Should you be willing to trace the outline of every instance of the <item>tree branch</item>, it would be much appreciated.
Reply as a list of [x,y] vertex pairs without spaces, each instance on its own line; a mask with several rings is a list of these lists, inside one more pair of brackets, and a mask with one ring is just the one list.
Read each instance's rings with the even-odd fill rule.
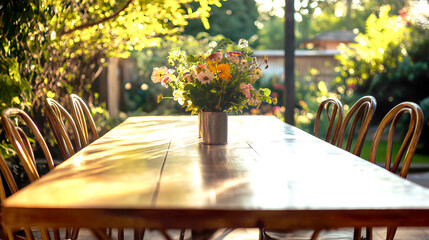
[[81,30],[86,28],[91,27],[110,20],[118,16],[120,12],[121,12],[127,8],[134,0],[129,0],[123,7],[116,12],[109,16],[99,20],[93,22],[89,22],[76,27],[73,29],[58,33],[59,37],[69,34],[77,30]]

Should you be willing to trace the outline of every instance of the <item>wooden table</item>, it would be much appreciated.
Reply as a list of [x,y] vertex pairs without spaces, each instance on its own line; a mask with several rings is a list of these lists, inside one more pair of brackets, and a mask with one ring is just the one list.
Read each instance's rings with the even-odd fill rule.
[[296,229],[333,228],[359,226],[429,226],[429,190],[394,175],[381,168],[270,116],[229,116],[229,145],[203,145],[198,137],[196,116],[153,117],[132,117],[34,183],[7,199],[3,206],[3,219],[6,227],[30,226],[63,227],[67,226],[92,228],[107,227],[171,229],[189,228],[196,229],[231,227],[259,227]]

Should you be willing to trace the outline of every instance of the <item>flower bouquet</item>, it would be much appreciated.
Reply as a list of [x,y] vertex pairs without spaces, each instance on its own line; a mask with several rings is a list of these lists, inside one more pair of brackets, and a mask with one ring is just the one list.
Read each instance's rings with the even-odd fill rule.
[[[225,48],[232,44],[231,40],[226,39],[210,42],[208,51],[199,55],[187,55],[187,53],[179,48],[175,48],[170,51],[168,58],[168,63],[174,67],[174,69],[169,69],[165,66],[160,68],[153,68],[152,81],[156,83],[160,82],[166,88],[171,87],[173,90],[173,97],[169,97],[179,102],[188,111],[192,111],[192,113],[198,113],[201,118],[199,126],[202,139],[204,144],[227,144],[227,112],[242,112],[244,108],[251,106],[258,108],[262,102],[277,104],[277,99],[270,97],[271,91],[266,88],[255,89],[253,85],[262,75],[262,67],[268,67],[268,59],[265,57],[263,62],[258,62],[256,58],[251,57],[247,41],[242,38],[238,43],[238,51],[225,51]],[[159,95],[158,102],[167,97]]]
[[[262,67],[268,68],[267,60],[266,56],[263,62],[258,62],[256,58],[252,57],[246,40],[241,39],[238,44],[238,51],[234,52],[223,52],[227,46],[232,45],[232,41],[228,39],[224,39],[219,41],[210,42],[208,51],[199,55],[187,55],[187,53],[179,48],[173,48],[170,52],[168,58],[169,64],[175,68],[170,70],[166,67],[154,68],[151,78],[154,83],[160,83],[166,88],[171,87],[173,91],[173,97],[169,97],[179,102],[186,110],[193,113],[204,112],[242,112],[244,108],[248,108],[248,106],[259,107],[262,102],[277,104],[277,99],[270,97],[271,91],[266,88],[255,89],[253,85],[262,75]],[[167,97],[159,95],[158,102]]]

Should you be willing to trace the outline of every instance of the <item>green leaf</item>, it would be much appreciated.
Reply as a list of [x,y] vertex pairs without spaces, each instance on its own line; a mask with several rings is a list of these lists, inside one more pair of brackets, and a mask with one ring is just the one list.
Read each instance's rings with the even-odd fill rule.
[[271,94],[271,90],[267,88],[260,88],[259,91],[259,93],[263,95],[268,96]]

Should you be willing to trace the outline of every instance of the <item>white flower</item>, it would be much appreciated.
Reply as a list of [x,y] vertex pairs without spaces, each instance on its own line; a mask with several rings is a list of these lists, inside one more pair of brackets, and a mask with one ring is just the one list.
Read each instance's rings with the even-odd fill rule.
[[177,101],[178,101],[179,104],[182,105],[184,104],[185,99],[182,92],[178,90],[174,90],[173,95],[173,99]]
[[215,41],[213,41],[209,43],[209,47],[211,48],[215,48],[217,46],[217,42]]
[[180,91],[176,90],[174,90],[173,93],[173,99],[177,101],[181,96],[182,98],[182,93]]
[[247,40],[243,39],[240,39],[238,43],[238,47],[242,49],[243,48],[247,48],[248,47],[248,43]]

